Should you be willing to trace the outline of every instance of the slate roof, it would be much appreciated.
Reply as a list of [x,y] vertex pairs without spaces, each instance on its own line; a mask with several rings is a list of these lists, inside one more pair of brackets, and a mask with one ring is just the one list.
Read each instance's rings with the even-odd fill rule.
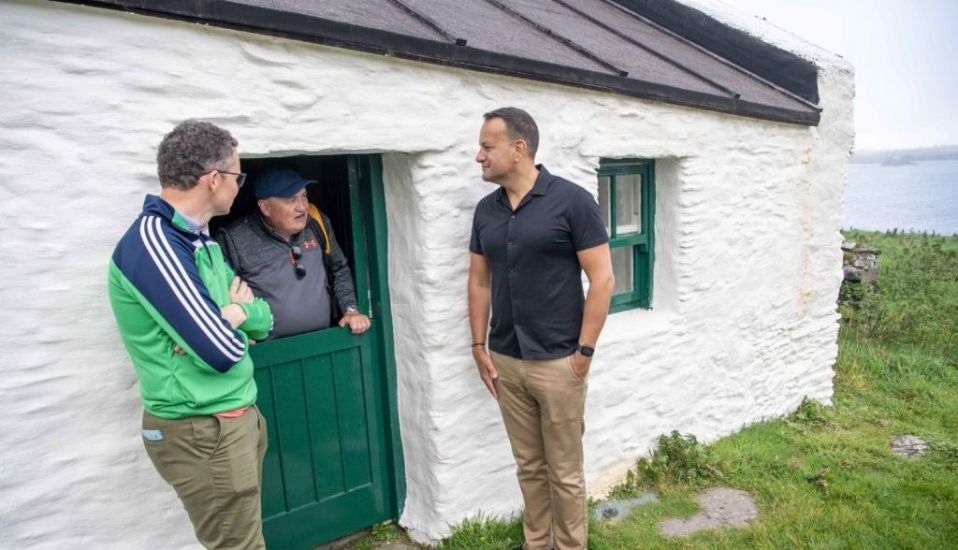
[[77,3],[174,18],[432,63],[592,89],[750,117],[808,125],[819,123],[816,71],[813,64],[728,27],[673,0],[119,0],[73,0]]

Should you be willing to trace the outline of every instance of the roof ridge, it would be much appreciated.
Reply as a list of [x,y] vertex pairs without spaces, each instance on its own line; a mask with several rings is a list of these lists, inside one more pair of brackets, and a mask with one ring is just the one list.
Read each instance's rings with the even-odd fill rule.
[[725,65],[730,67],[762,83],[818,112],[823,111],[820,106],[796,93],[781,86],[713,52],[697,43],[648,18],[621,4],[615,0],[600,0],[614,7],[627,14],[637,18],[643,22],[705,54]]

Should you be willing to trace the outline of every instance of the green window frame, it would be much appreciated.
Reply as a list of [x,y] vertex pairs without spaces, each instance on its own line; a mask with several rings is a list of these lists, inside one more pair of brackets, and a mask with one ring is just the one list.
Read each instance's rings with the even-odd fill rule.
[[655,206],[654,161],[650,159],[601,159],[598,174],[600,211],[610,237],[614,273],[616,281],[610,307],[610,313],[639,308],[651,309],[654,255],[654,222]]

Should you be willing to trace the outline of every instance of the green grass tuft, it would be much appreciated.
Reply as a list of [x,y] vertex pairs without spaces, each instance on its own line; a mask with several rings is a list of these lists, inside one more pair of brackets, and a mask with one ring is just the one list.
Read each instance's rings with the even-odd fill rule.
[[387,523],[381,523],[373,525],[371,529],[370,537],[377,542],[392,542],[401,539],[402,533],[398,527],[392,521]]
[[439,548],[443,550],[495,550],[508,549],[523,544],[523,534],[521,521],[519,517],[509,519],[492,516],[486,516],[479,512],[475,517],[466,519],[461,523],[452,527],[452,535],[441,542]]
[[650,456],[638,459],[634,470],[629,471],[624,483],[612,489],[610,496],[620,498],[636,495],[644,490],[655,489],[674,484],[701,484],[725,478],[723,466],[714,456],[710,448],[699,443],[693,434],[680,434],[677,430],[668,435],[661,435],[657,441],[657,448],[651,452]]

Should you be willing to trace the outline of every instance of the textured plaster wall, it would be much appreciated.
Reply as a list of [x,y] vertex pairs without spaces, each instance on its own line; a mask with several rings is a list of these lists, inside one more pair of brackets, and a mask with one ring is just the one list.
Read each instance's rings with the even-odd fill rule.
[[[482,183],[473,160],[482,112],[508,103],[523,106],[536,117],[543,133],[539,161],[594,192],[599,157],[657,158],[656,251],[654,308],[610,316],[591,373],[585,442],[587,477],[594,495],[620,479],[631,460],[647,452],[656,435],[676,428],[709,440],[795,408],[804,396],[829,401],[837,332],[836,297],[842,273],[839,233],[846,157],[852,141],[852,74],[847,63],[764,25],[754,31],[819,63],[823,116],[819,128],[770,123],[538,83],[437,67],[189,24],[53,3],[13,1],[0,4],[0,105],[0,195],[5,213],[0,225],[0,324],[0,404],[0,541],[13,548],[195,548],[187,518],[172,493],[150,466],[137,434],[140,408],[136,379],[116,333],[105,292],[106,265],[114,244],[139,210],[143,194],[157,191],[154,151],[162,135],[185,117],[206,118],[233,131],[245,156],[383,151],[400,420],[406,467],[407,496],[401,522],[419,540],[434,540],[448,533],[448,525],[478,512],[509,514],[520,506],[511,457],[495,404],[478,380],[468,349],[465,295],[470,221],[475,203],[494,187]],[[745,28],[755,25],[712,1],[693,4]]]

